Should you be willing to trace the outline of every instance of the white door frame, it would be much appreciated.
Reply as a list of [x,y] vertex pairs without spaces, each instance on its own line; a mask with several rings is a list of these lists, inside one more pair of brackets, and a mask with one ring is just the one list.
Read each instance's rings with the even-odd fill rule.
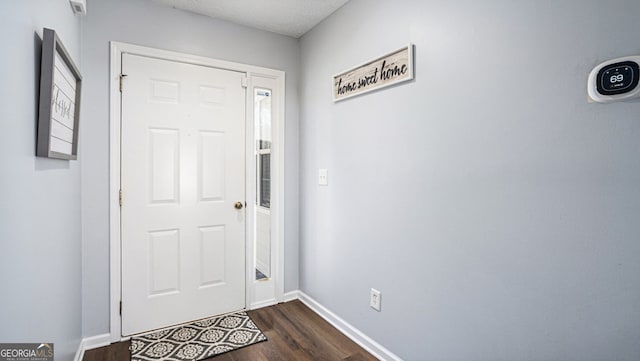
[[[119,198],[121,174],[121,126],[120,75],[122,54],[126,53],[179,62],[241,72],[247,75],[246,120],[246,211],[246,252],[245,259],[246,269],[245,292],[246,296],[245,305],[247,309],[257,305],[261,307],[284,300],[284,193],[285,75],[283,71],[180,53],[118,42],[110,42],[110,117],[110,186],[109,190],[110,242],[110,342],[117,342],[129,337],[122,337],[120,311],[121,289],[121,218]],[[273,253],[275,262],[272,266],[272,277],[275,284],[275,300],[271,302],[261,302],[256,297],[254,282],[255,272],[253,263],[254,245],[253,216],[256,196],[255,188],[254,121],[253,83],[261,78],[272,79],[275,83],[273,102],[274,107],[272,123],[273,138],[272,143],[272,183],[271,215],[272,235],[275,239]]]

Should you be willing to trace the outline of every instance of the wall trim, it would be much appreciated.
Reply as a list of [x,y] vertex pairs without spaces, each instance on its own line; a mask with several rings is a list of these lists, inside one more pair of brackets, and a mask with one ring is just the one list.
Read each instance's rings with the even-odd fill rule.
[[291,291],[284,294],[282,302],[289,302],[291,301],[300,299],[300,291],[296,290],[292,291]]
[[84,338],[81,340],[74,358],[74,361],[82,361],[84,356],[85,351],[109,345],[111,342],[111,336],[108,332],[104,334],[98,335],[90,337]]
[[[295,291],[298,293],[300,301],[332,325],[346,336],[380,360],[387,361],[402,361],[402,359],[381,345],[359,330],[309,296],[301,291]],[[284,296],[291,294],[293,293],[291,291]]]
[[249,308],[247,309],[253,310],[262,308],[274,305],[278,303],[278,301],[274,298],[266,300],[251,303]]

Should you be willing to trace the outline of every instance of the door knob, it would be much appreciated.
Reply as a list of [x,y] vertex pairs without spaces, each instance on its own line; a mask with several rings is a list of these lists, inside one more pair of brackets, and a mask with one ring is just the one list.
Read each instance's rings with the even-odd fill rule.
[[235,202],[234,207],[235,209],[240,210],[243,208],[243,203],[239,201],[237,202]]

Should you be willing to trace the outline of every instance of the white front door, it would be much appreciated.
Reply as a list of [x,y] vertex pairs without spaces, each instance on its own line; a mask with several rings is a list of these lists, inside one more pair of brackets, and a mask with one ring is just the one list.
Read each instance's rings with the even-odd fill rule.
[[235,209],[245,203],[245,89],[242,85],[243,73],[123,53],[121,73],[126,74],[122,93],[121,154],[121,185],[123,200],[121,208],[122,276],[122,335],[129,335],[245,308],[245,209]]

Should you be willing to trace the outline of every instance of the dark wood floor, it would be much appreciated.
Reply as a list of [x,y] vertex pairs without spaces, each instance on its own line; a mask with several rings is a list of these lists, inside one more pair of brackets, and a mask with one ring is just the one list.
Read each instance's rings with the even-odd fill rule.
[[[247,312],[255,323],[269,340],[211,358],[212,361],[294,361],[317,360],[336,361],[340,360],[349,361],[378,360],[349,339],[299,301],[294,301]],[[121,342],[86,352],[83,361],[130,361],[129,342]]]

